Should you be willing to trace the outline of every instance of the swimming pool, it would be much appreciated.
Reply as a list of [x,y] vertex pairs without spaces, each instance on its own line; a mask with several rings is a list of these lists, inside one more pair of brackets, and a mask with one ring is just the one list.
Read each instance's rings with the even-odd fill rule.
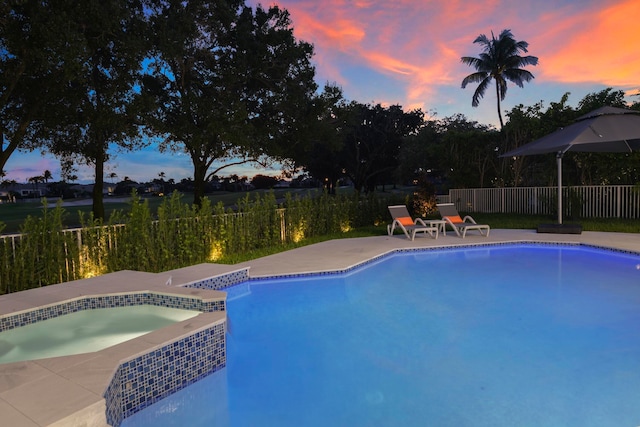
[[103,308],[76,312],[0,332],[0,363],[6,363],[98,351],[111,346],[137,337],[157,329],[197,316],[200,312],[196,311],[149,305]]
[[403,253],[390,256],[347,274],[252,281],[227,302],[229,329],[227,344],[227,367],[126,419],[122,426],[133,427],[172,425],[209,426],[325,425],[414,426],[499,426],[530,425],[631,426],[640,425],[640,270],[640,256],[577,246],[541,245],[503,245]]

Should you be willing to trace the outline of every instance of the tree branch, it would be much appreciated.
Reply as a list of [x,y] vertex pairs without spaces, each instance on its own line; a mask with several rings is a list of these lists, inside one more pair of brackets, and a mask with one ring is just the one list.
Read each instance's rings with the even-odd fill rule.
[[208,181],[221,170],[222,170],[228,167],[233,166],[249,163],[256,163],[261,166],[264,167],[268,167],[267,163],[256,158],[253,158],[240,161],[225,164],[225,165],[219,167],[207,175],[205,180]]

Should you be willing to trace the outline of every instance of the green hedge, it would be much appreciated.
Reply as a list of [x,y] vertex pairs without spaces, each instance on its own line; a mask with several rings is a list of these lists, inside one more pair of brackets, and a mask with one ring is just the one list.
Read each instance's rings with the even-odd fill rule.
[[21,228],[19,237],[5,237],[0,240],[0,294],[7,293],[74,280],[126,269],[153,272],[165,271],[205,262],[214,262],[222,256],[263,248],[282,246],[311,237],[348,231],[353,228],[375,225],[388,220],[387,205],[405,201],[370,195],[365,197],[320,195],[316,197],[295,198],[288,195],[284,201],[278,202],[272,192],[250,200],[248,195],[239,201],[236,209],[227,209],[220,203],[214,206],[205,198],[201,207],[185,203],[177,192],[164,200],[157,212],[157,218],[153,218],[147,202],[134,193],[129,211],[114,212],[106,223],[91,217],[81,217],[82,228],[69,230],[63,228],[63,219],[67,213],[59,203],[52,209],[45,204],[41,218],[28,217]]

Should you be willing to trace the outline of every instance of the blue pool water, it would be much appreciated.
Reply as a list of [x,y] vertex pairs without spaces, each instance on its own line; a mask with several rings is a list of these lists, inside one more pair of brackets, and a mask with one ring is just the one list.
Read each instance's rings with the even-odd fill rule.
[[396,254],[347,274],[282,280],[253,281],[233,289],[229,303],[228,367],[137,413],[123,422],[124,427],[169,426],[280,426],[436,426],[440,427],[565,426],[640,426],[640,257],[588,248],[520,245]]

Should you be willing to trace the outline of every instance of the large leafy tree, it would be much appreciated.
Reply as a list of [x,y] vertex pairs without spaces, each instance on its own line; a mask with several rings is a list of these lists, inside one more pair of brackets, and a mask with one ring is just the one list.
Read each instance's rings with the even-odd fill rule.
[[422,125],[424,120],[422,110],[403,111],[401,106],[395,105],[384,107],[378,104],[374,106],[352,102],[348,107],[349,115],[344,128],[341,132],[343,140],[343,148],[339,155],[339,162],[342,166],[346,174],[351,180],[357,192],[366,191],[372,191],[376,185],[391,182],[398,163],[398,156],[403,139],[408,136],[417,132]]
[[71,9],[70,24],[74,29],[79,51],[74,63],[78,72],[67,82],[70,88],[67,108],[63,109],[63,116],[59,122],[68,125],[53,141],[51,151],[62,155],[75,154],[85,162],[94,166],[93,213],[96,218],[104,218],[103,194],[105,163],[109,160],[109,146],[115,145],[122,149],[131,150],[143,144],[140,133],[136,99],[136,87],[139,82],[140,65],[147,52],[143,22],[145,12],[142,2],[138,0],[85,0],[81,2],[73,2],[75,8]]
[[317,119],[313,130],[308,138],[309,144],[295,154],[296,165],[301,167],[322,183],[326,191],[331,194],[335,194],[335,190],[339,179],[343,176],[343,165],[338,160],[339,154],[344,148],[343,133],[350,122],[350,111],[349,104],[343,97],[342,89],[337,86],[327,84],[322,92],[314,97],[313,104],[317,110]]
[[495,170],[496,150],[499,145],[498,132],[492,128],[467,119],[464,115],[457,114],[452,116],[426,122],[417,133],[404,139],[399,153],[400,163],[397,173],[404,181],[425,179],[442,191],[452,188],[484,187],[495,183]]
[[499,145],[498,132],[489,127],[467,119],[464,115],[458,114],[442,120],[442,125],[445,130],[443,138],[444,149],[442,153],[447,164],[446,168],[448,178],[457,188],[482,187],[488,186],[494,178],[496,154]]
[[403,140],[398,156],[398,167],[396,171],[396,177],[401,182],[411,182],[422,176],[427,178],[435,184],[440,184],[445,173],[443,159],[444,161],[442,141],[443,137],[440,120],[427,120],[417,133],[410,135]]
[[240,163],[265,161],[269,158],[286,159],[290,153],[301,150],[297,146],[304,140],[306,124],[311,112],[310,101],[315,90],[314,70],[310,63],[313,50],[311,44],[295,40],[288,12],[275,6],[265,10],[259,5],[255,10],[245,5],[243,0],[218,1],[204,0],[179,1],[157,0],[150,12],[154,48],[144,81],[144,92],[153,105],[148,121],[154,130],[165,138],[161,148],[189,154],[194,168],[194,203],[199,204],[203,196],[207,179],[226,167]]
[[504,29],[496,39],[492,31],[491,40],[484,34],[479,35],[473,42],[482,46],[482,51],[478,57],[462,57],[461,62],[472,67],[477,71],[463,78],[462,89],[471,83],[479,83],[472,98],[472,106],[476,108],[493,80],[495,82],[498,114],[501,128],[504,126],[500,103],[505,99],[507,91],[507,81],[511,81],[520,87],[534,78],[532,73],[522,67],[529,65],[537,65],[539,59],[534,56],[520,56],[520,53],[527,53],[528,43],[524,41],[516,41],[510,30]]
[[65,58],[73,56],[73,49],[68,42],[69,31],[66,15],[61,14],[60,1],[39,2],[35,1],[9,0],[0,3],[0,171],[2,171],[10,157],[17,150],[32,150],[39,147],[33,135],[42,125],[43,120],[64,95],[65,89],[60,83],[71,70]]
[[141,26],[144,10],[141,0],[90,0],[79,2],[71,0],[52,0],[44,2],[12,0],[1,5],[0,32],[0,129],[1,135],[0,170],[16,149],[46,149],[67,159],[72,158],[95,166],[95,178],[93,212],[98,219],[105,215],[102,201],[104,164],[108,158],[107,149],[113,143],[132,149],[138,135],[138,129],[130,109],[135,97],[136,74],[145,51]]

